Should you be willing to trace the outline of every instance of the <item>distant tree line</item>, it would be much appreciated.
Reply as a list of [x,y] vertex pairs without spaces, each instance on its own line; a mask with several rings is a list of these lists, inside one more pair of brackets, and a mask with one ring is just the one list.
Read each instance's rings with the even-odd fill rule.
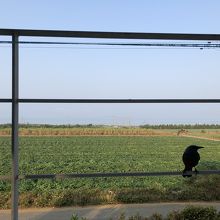
[[[162,124],[158,125],[144,124],[146,125],[134,126],[116,126],[119,127],[127,128],[132,127],[136,127],[150,129],[220,129],[220,124]],[[114,126],[101,125],[87,124],[72,124],[62,125],[42,124],[19,124],[19,127],[22,128],[97,128],[112,127],[116,127]],[[11,124],[0,124],[0,127],[1,129],[6,128],[11,128]]]
[[140,128],[153,129],[220,129],[220,124],[168,124],[154,125],[147,124],[139,126]]
[[[100,127],[104,127],[104,125],[100,125],[86,124],[69,124],[61,125],[45,124],[32,124],[26,123],[28,124],[19,124],[19,127],[22,128],[88,128],[93,127],[95,128]],[[11,124],[0,124],[0,128],[11,128]]]

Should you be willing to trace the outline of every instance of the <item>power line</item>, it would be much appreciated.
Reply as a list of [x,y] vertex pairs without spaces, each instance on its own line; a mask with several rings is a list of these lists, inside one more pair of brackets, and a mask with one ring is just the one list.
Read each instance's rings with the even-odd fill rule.
[[[163,47],[161,48],[165,47],[170,48],[168,47],[179,48],[198,48],[202,49],[207,48],[220,48],[220,43],[213,43],[209,42],[205,43],[162,43],[113,43],[91,42],[51,42],[47,41],[43,42],[39,41],[20,41],[17,43],[25,45],[65,45],[84,46],[110,46],[111,49],[113,47],[111,46],[130,47]],[[10,44],[13,42],[11,41],[0,41],[0,44]],[[108,48],[103,48],[106,49],[110,49]]]

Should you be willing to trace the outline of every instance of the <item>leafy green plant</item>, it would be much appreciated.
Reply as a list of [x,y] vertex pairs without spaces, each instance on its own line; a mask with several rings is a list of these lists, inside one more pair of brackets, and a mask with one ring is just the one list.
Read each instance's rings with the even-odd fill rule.
[[183,215],[184,220],[217,220],[217,210],[215,208],[211,207],[188,206],[181,212],[182,217]]
[[72,215],[70,220],[86,220],[88,219],[81,217],[83,218],[78,217],[78,215],[76,214],[74,214]]

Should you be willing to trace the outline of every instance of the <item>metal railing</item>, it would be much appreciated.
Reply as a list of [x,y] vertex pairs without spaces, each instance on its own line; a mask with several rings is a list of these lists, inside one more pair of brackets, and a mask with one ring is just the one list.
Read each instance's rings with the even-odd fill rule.
[[[220,103],[220,99],[19,99],[19,37],[23,36],[30,37],[40,37],[85,38],[119,39],[164,40],[209,41],[220,41],[220,34],[199,34],[165,33],[141,33],[119,32],[101,32],[79,31],[44,30],[34,30],[12,29],[0,29],[0,36],[11,36],[12,38],[11,45],[12,43],[12,98],[8,99],[0,98],[0,103],[12,103],[12,176],[0,176],[0,180],[12,180],[12,220],[18,220],[18,184],[19,180],[28,179],[50,178],[54,179],[58,178],[80,178],[103,177],[149,176],[179,175],[183,173],[179,171],[169,172],[141,172],[119,173],[90,173],[59,174],[25,175],[19,175],[18,168],[18,141],[19,137],[18,133],[19,115],[19,103]],[[210,174],[220,174],[220,170],[211,170],[207,171],[199,171],[199,173],[189,172],[189,174],[201,174],[205,175]]]
[[[112,177],[137,177],[156,176],[179,176],[183,174],[184,173],[181,171],[163,171],[159,172],[120,172],[100,173],[79,173],[59,174],[47,174],[27,175],[19,175],[19,180],[38,179],[54,179],[79,178],[93,178]],[[190,171],[184,172],[185,175],[205,175],[216,174],[220,174],[220,170],[204,170],[200,171]],[[0,180],[10,181],[11,180],[11,176],[6,175],[8,176],[0,176]]]
[[[220,99],[18,99],[18,102],[21,103],[155,103],[153,104],[158,103],[220,103]],[[12,101],[12,99],[0,99],[0,102],[5,103],[11,103]]]

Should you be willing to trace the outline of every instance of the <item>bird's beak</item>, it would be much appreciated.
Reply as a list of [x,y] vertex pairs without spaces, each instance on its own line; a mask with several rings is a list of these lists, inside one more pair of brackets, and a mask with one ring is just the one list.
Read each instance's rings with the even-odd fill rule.
[[204,148],[205,147],[198,146],[198,149]]

